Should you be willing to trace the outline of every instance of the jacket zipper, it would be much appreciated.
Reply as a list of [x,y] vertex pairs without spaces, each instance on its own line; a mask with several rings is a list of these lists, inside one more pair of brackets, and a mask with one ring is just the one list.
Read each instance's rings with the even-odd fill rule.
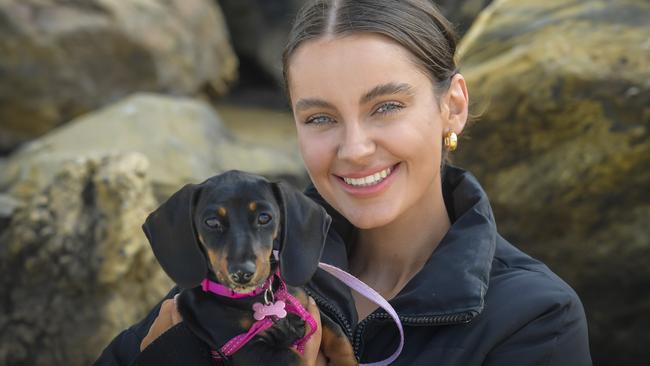
[[[419,317],[399,316],[400,321],[404,324],[420,326],[425,325],[432,325],[436,326],[468,323],[476,316],[477,312],[473,311],[468,311],[459,313],[446,315],[423,317]],[[358,324],[354,331],[353,338],[353,348],[355,356],[359,359],[363,350],[362,347],[362,335],[368,323],[373,320],[386,319],[393,319],[385,312],[380,311],[380,312],[373,313],[367,317],[362,322]]]
[[[338,324],[342,326],[347,338],[351,340],[355,356],[360,361],[362,336],[364,331],[368,323],[373,320],[383,320],[392,319],[386,312],[380,311],[373,313],[356,326],[353,333],[350,323],[338,308],[318,294],[305,287],[304,288],[307,294],[313,298],[321,309],[325,310],[327,314],[335,318]],[[398,316],[400,320],[403,324],[420,326],[427,325],[437,326],[469,323],[477,314],[476,310],[446,315],[423,317]]]

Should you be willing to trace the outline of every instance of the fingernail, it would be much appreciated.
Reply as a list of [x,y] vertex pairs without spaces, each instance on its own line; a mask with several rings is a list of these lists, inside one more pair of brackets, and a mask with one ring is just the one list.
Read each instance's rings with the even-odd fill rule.
[[173,301],[176,306],[177,304],[177,299],[179,295],[180,294],[176,294],[173,298]]
[[314,299],[310,296],[309,299],[309,303],[310,305],[314,305],[316,304]]

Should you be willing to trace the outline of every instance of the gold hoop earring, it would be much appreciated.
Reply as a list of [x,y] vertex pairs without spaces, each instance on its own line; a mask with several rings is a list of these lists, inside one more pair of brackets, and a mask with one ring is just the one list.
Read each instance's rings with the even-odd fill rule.
[[445,135],[444,140],[444,144],[445,148],[449,151],[453,151],[456,150],[458,143],[457,135],[454,131],[450,131]]

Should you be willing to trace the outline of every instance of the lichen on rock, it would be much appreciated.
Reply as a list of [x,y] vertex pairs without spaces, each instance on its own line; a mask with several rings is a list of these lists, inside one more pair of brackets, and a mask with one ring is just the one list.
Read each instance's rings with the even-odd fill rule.
[[542,259],[577,290],[587,310],[594,361],[605,364],[635,364],[650,357],[646,345],[650,340],[646,331],[650,322],[644,315],[650,308],[643,288],[650,280],[650,267],[638,260],[650,256],[650,242],[647,237],[650,171],[650,20],[650,2],[637,0],[607,1],[580,1],[496,0],[482,12],[459,46],[461,70],[467,81],[471,99],[482,113],[479,120],[468,128],[454,154],[458,162],[478,176],[490,196],[501,233],[533,255]]
[[160,268],[152,253],[140,226],[146,216],[156,206],[147,172],[149,163],[141,153],[126,153],[93,158],[81,158],[67,163],[47,187],[14,213],[10,224],[0,237],[0,262],[4,275],[0,281],[3,289],[0,340],[0,364],[54,364],[77,365],[90,364],[117,333],[139,319],[173,285]]

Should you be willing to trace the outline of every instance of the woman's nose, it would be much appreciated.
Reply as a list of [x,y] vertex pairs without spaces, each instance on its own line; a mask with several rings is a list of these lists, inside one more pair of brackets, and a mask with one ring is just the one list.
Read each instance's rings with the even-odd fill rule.
[[358,123],[349,123],[345,125],[343,136],[341,136],[338,151],[338,158],[342,160],[347,160],[353,162],[363,162],[365,159],[373,154],[375,150],[375,143],[366,129]]

